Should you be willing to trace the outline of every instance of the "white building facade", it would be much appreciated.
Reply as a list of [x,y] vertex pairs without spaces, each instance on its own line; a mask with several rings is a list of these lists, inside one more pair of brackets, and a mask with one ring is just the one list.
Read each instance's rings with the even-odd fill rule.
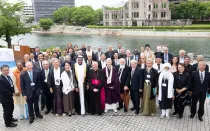
[[171,18],[171,12],[169,8],[169,1],[167,0],[128,0],[125,4],[122,9],[116,10],[107,10],[105,6],[103,6],[103,25],[106,26],[164,26],[177,25],[177,20],[172,21]]

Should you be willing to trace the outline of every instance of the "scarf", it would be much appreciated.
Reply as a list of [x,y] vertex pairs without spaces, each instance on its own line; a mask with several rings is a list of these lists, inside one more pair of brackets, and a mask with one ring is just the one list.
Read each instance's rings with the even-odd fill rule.
[[121,72],[118,72],[119,76],[119,80],[121,84],[121,79],[122,73],[125,67],[126,66],[121,66],[120,64],[120,68],[119,71]]
[[108,67],[106,67],[106,74],[107,80],[107,84],[110,84],[111,82],[112,75],[113,67],[111,65],[110,74],[109,76],[108,73]]
[[[165,71],[167,70],[163,70],[160,74],[158,83],[159,87],[159,94],[158,98],[161,102],[162,100],[162,83],[163,85],[162,80],[165,79],[167,76],[168,82],[168,91],[167,96],[168,94],[167,98],[172,98],[173,97],[173,93],[174,89],[173,90],[174,79],[173,74],[169,71],[171,70]],[[171,66],[167,65],[168,64],[170,63],[165,63],[164,65],[164,69],[166,66],[169,66],[169,70]]]

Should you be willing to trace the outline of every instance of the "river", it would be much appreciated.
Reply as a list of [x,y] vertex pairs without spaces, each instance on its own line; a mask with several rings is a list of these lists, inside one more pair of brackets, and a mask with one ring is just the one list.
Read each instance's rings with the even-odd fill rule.
[[209,56],[210,54],[210,38],[188,38],[166,37],[148,37],[126,36],[122,36],[102,35],[104,36],[98,35],[83,35],[61,34],[39,34],[33,33],[31,34],[21,35],[13,37],[12,40],[12,44],[17,44],[19,39],[22,39],[19,41],[20,45],[27,45],[33,48],[33,47],[38,46],[42,48],[47,48],[51,46],[58,46],[62,48],[66,47],[67,43],[71,43],[74,45],[78,45],[80,48],[82,43],[84,43],[87,45],[91,45],[92,49],[95,50],[99,46],[101,46],[103,51],[107,50],[108,45],[112,45],[115,49],[117,47],[117,43],[121,43],[123,44],[123,48],[132,50],[136,49],[140,50],[140,47],[144,46],[146,44],[150,44],[152,50],[156,50],[156,46],[159,45],[166,45],[169,47],[169,51],[174,54],[177,54],[180,49],[183,49],[191,53],[191,52],[197,55],[201,54],[205,56]]

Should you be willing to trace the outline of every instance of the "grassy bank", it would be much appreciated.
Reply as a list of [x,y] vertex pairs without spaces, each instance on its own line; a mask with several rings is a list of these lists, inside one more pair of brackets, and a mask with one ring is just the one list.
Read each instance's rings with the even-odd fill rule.
[[210,31],[210,24],[203,24],[205,25],[199,24],[193,24],[195,25],[187,26],[99,26],[91,25],[87,26],[87,28],[102,29],[139,29],[154,30],[161,31],[168,30],[166,31],[182,30],[191,30]]

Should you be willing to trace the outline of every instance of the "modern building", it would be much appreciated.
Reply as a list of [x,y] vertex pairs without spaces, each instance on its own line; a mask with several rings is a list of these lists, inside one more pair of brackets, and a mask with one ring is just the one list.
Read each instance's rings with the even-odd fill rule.
[[28,18],[33,17],[34,17],[33,6],[32,5],[32,1],[30,0],[8,0],[6,1],[13,4],[22,2],[24,6],[22,11],[19,12],[19,14],[21,17],[20,18],[22,22],[25,22]]
[[106,26],[163,26],[178,25],[182,25],[191,24],[186,21],[175,20],[171,20],[171,12],[169,8],[169,1],[167,0],[128,0],[122,8],[112,9],[103,6],[103,25]]
[[32,0],[33,5],[34,9],[34,15],[35,21],[37,21],[38,22],[40,18],[51,18],[54,11],[61,7],[65,6],[74,7],[75,5],[75,0]]

